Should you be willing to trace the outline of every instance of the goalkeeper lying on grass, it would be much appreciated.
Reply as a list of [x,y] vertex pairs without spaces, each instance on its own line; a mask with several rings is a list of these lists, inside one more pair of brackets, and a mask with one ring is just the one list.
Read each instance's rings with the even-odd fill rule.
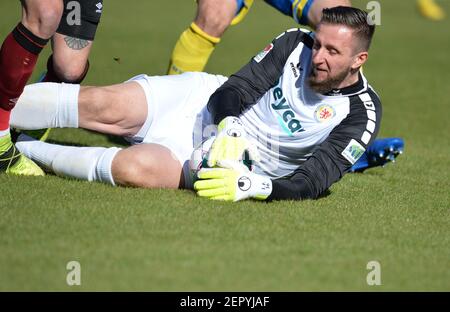
[[[325,9],[316,33],[295,29],[284,32],[231,78],[203,73],[187,73],[177,76],[153,77],[141,75],[121,84],[105,87],[82,87],[78,85],[42,83],[27,86],[12,115],[12,126],[21,129],[36,129],[52,127],[80,127],[127,138],[133,146],[127,148],[75,147],[56,145],[33,140],[23,135],[19,137],[17,147],[26,155],[45,168],[59,175],[106,183],[151,188],[194,188],[199,196],[224,200],[238,200],[253,198],[261,200],[317,198],[348,171],[358,170],[353,166],[363,154],[366,160],[358,165],[359,170],[384,163],[401,151],[402,142],[393,140],[374,142],[381,121],[381,105],[378,97],[359,70],[366,61],[374,27],[367,24],[367,13],[349,6]],[[215,138],[207,158],[208,168],[199,170],[197,182],[192,180],[188,164],[195,146],[214,134]],[[252,172],[240,165],[240,161],[245,151],[255,158]],[[369,145],[376,142],[376,156]]]

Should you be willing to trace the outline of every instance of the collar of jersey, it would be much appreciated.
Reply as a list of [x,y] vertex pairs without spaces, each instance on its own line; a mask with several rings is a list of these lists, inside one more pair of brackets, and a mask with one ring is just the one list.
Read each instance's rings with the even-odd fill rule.
[[357,94],[362,92],[366,90],[367,88],[367,82],[365,78],[363,76],[360,71],[358,74],[358,81],[355,83],[347,87],[340,89],[334,89],[322,95],[329,96],[348,96]]

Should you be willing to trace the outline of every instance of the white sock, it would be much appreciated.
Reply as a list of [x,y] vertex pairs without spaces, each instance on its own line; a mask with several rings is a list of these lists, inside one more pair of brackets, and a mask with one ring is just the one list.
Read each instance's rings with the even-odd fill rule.
[[114,147],[109,148],[99,147],[81,147],[65,146],[47,143],[35,140],[25,135],[20,135],[16,146],[23,154],[44,167],[51,170],[57,175],[92,181],[98,181],[115,185],[111,170],[112,162],[115,155],[122,149]]
[[37,83],[26,86],[15,107],[12,111],[10,123],[12,127],[20,129],[27,129],[31,130],[35,129],[54,128],[78,128],[78,96],[81,85],[60,83]]
[[5,130],[1,130],[0,133],[0,138],[1,138],[10,134],[10,129],[8,128]]

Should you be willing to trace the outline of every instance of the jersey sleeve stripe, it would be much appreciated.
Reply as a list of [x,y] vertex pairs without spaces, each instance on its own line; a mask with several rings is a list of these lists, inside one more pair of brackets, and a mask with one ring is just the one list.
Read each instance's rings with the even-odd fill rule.
[[364,131],[364,132],[361,138],[361,141],[366,145],[370,142],[371,138],[371,134],[367,131]]

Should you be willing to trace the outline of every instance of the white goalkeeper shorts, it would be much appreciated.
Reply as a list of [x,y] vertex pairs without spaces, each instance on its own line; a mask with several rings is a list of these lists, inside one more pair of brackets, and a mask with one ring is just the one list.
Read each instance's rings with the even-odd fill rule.
[[141,75],[134,77],[129,80],[138,82],[145,91],[148,107],[148,113],[145,123],[135,136],[127,139],[131,144],[150,143],[158,144],[167,147],[179,161],[183,167],[184,174],[187,187],[191,186],[187,179],[190,175],[188,162],[194,149],[206,139],[217,133],[217,127],[213,123],[210,115],[207,110],[206,106],[212,93],[226,81],[227,77],[199,72],[188,72],[180,75],[162,76],[153,76]]

